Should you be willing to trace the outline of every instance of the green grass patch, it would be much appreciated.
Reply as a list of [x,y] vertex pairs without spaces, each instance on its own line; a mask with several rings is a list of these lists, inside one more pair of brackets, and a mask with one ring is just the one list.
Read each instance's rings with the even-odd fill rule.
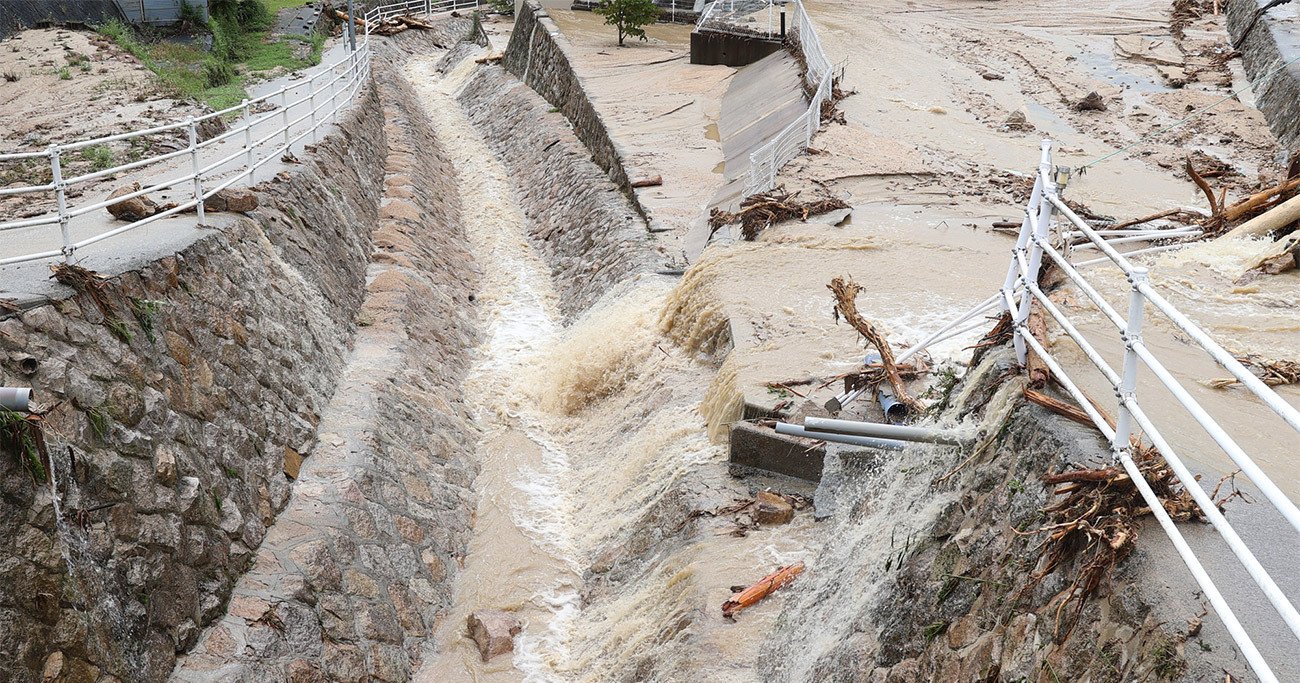
[[[325,36],[314,36],[310,38],[288,37],[269,42],[267,38],[277,10],[305,5],[308,0],[225,0],[211,3],[211,14],[206,26],[212,35],[211,51],[196,45],[167,40],[165,35],[139,32],[116,19],[98,27],[100,33],[134,56],[155,73],[164,91],[170,96],[201,101],[216,111],[238,105],[246,96],[247,74],[272,71],[278,68],[294,71],[318,64]],[[294,46],[298,42],[306,42],[312,47],[306,56],[295,56]]]
[[115,161],[115,157],[113,152],[107,145],[97,145],[81,150],[81,158],[91,164],[92,171],[99,171],[107,169],[113,166]]
[[300,7],[305,5],[313,0],[262,0],[262,4],[273,14],[283,9]]

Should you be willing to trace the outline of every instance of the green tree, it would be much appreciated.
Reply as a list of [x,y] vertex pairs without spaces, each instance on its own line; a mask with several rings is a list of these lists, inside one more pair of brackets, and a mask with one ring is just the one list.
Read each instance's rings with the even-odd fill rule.
[[647,40],[643,26],[656,22],[660,15],[660,10],[653,0],[603,0],[594,11],[605,18],[605,24],[617,26],[619,46],[623,46],[625,37],[634,36],[643,41]]

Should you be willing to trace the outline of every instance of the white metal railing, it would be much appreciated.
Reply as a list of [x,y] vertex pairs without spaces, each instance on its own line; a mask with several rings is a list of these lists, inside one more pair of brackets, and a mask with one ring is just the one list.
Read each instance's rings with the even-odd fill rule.
[[[253,185],[257,169],[281,157],[308,136],[317,141],[321,127],[336,122],[339,111],[355,98],[369,75],[372,56],[369,39],[369,26],[388,17],[419,13],[432,14],[479,6],[478,0],[405,0],[373,8],[364,15],[365,30],[355,50],[306,80],[219,111],[160,126],[81,141],[52,145],[44,150],[0,154],[0,163],[26,164],[43,159],[49,168],[50,182],[0,189],[0,198],[27,195],[53,195],[53,206],[37,217],[0,221],[0,232],[58,225],[60,248],[0,257],[0,266],[62,256],[67,263],[75,261],[76,250],[186,211],[195,211],[200,225],[205,221],[205,204],[214,194],[244,180]],[[184,138],[184,147],[112,167],[65,178],[64,165],[67,154],[114,143],[136,141],[144,143],[159,136]],[[77,227],[93,230],[104,218],[90,215],[120,202],[174,188],[188,189],[189,199],[151,216],[76,239]],[[74,204],[70,201],[91,182],[143,169],[140,189],[121,196]],[[240,124],[201,142],[199,132],[205,123],[238,113]],[[272,112],[258,112],[272,106]]]
[[[805,84],[814,90],[808,109],[797,119],[789,124],[767,143],[750,154],[750,164],[742,196],[749,196],[775,187],[777,174],[788,163],[810,146],[812,136],[820,129],[824,103],[832,98],[833,76],[831,63],[824,51],[813,24],[800,0],[789,2],[793,7],[792,21],[786,36],[802,53],[806,67]],[[710,10],[722,4],[722,0],[711,5]]]
[[[895,361],[902,362],[931,345],[987,325],[981,315],[998,308],[1011,316],[1017,358],[1023,366],[1031,347],[1110,443],[1115,462],[1123,467],[1257,676],[1266,683],[1278,680],[1248,634],[1132,459],[1132,437],[1140,430],[1165,459],[1180,482],[1296,638],[1300,640],[1300,614],[1222,514],[1137,399],[1138,364],[1146,366],[1179,403],[1254,484],[1291,527],[1300,532],[1300,510],[1170,372],[1142,341],[1142,329],[1148,303],[1274,412],[1295,432],[1300,432],[1300,413],[1162,296],[1148,281],[1148,269],[1130,262],[1129,256],[1172,247],[1153,247],[1120,254],[1105,231],[1096,230],[1069,208],[1060,195],[1061,181],[1068,181],[1068,169],[1053,169],[1050,141],[1043,141],[1038,171],[1008,271],[1000,290],[898,356]],[[1108,364],[1094,346],[1036,283],[1044,256],[1054,263],[1117,330],[1125,349],[1123,366],[1118,372]],[[1029,308],[1036,300],[1114,389],[1119,414],[1114,427],[1038,339],[1028,329]],[[1128,310],[1121,315],[1079,271],[1066,254],[1052,245],[1054,215],[1063,216],[1073,229],[1059,232],[1061,237],[1081,236],[1104,255],[1101,260],[1118,267],[1130,283]],[[836,396],[841,405],[860,397],[865,388]]]
[[[782,38],[778,23],[779,12],[784,12],[775,7],[777,0],[716,0],[707,5],[696,21],[696,26],[713,32],[778,39]],[[765,22],[765,28],[759,28],[761,21]]]
[[[1148,269],[1130,262],[1129,256],[1148,249],[1121,254],[1103,232],[1096,230],[1066,205],[1059,192],[1069,177],[1068,168],[1053,169],[1050,141],[1044,141],[1035,182],[1006,277],[998,292],[898,357],[899,362],[930,345],[987,323],[978,316],[999,307],[1012,318],[1016,356],[1023,366],[1032,348],[1108,440],[1116,463],[1123,467],[1255,673],[1264,681],[1278,680],[1133,460],[1131,438],[1140,431],[1165,459],[1186,490],[1296,638],[1300,640],[1300,614],[1222,514],[1137,399],[1138,365],[1145,365],[1293,528],[1300,532],[1300,510],[1204,408],[1192,396],[1143,342],[1142,331],[1148,303],[1296,431],[1300,433],[1300,413],[1162,296],[1148,280]],[[1117,330],[1125,349],[1123,365],[1118,371],[1110,366],[1061,309],[1038,286],[1038,273],[1045,257],[1055,264]],[[1027,328],[1032,303],[1037,300],[1116,392],[1118,417],[1113,427],[1039,340]],[[1130,284],[1127,312],[1117,311],[1053,243],[1053,215],[1064,217],[1072,229],[1060,234],[1080,236],[1125,275]],[[860,391],[840,397],[846,401],[856,398]]]

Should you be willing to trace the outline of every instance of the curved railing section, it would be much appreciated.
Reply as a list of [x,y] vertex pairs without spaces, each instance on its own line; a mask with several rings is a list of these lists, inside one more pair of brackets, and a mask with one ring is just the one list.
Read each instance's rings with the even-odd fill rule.
[[[46,149],[0,154],[0,164],[48,163],[49,182],[0,188],[0,198],[28,195],[41,197],[48,207],[37,215],[0,222],[0,231],[47,230],[51,232],[32,234],[21,243],[37,245],[37,251],[0,257],[0,266],[59,257],[75,263],[77,250],[183,212],[196,212],[199,225],[205,221],[205,205],[215,194],[240,182],[254,183],[258,169],[283,156],[308,137],[317,140],[321,128],[336,121],[339,111],[355,99],[369,74],[372,56],[368,27],[389,17],[420,13],[434,14],[479,6],[478,0],[406,0],[373,8],[363,16],[362,35],[358,36],[357,48],[304,81],[292,84],[226,109],[161,126],[75,142],[52,145]],[[144,148],[158,142],[175,147],[177,138],[184,141],[179,148],[126,163],[69,177],[64,174],[64,161],[70,153],[124,141]],[[118,226],[100,230],[109,206],[166,191],[185,192],[185,199],[158,213]],[[115,197],[76,201],[93,182],[124,174],[132,174],[118,180],[139,182],[141,188]],[[203,138],[201,132],[233,115],[239,115],[238,124],[214,136]]]
[[[1137,393],[1138,369],[1144,365],[1295,531],[1300,532],[1300,510],[1220,424],[1177,379],[1144,342],[1142,332],[1149,308],[1167,319],[1199,349],[1234,376],[1249,391],[1280,418],[1291,434],[1300,433],[1300,413],[1173,305],[1148,281],[1148,269],[1132,262],[1129,257],[1165,247],[1145,248],[1121,254],[1114,245],[1131,241],[1094,228],[1066,204],[1059,193],[1069,178],[1069,169],[1053,167],[1050,141],[1043,141],[1038,171],[1006,277],[999,291],[899,356],[900,362],[928,346],[987,324],[982,315],[1000,308],[1013,322],[1014,345],[1022,367],[1030,350],[1038,355],[1110,444],[1115,462],[1126,472],[1256,675],[1266,683],[1279,680],[1133,460],[1134,438],[1141,434],[1162,456],[1200,510],[1295,637],[1300,641],[1300,613],[1211,499],[1164,434],[1172,430],[1145,411]],[[1114,328],[1125,349],[1122,367],[1114,369],[1037,283],[1044,259],[1058,267]],[[1112,423],[1029,328],[1030,308],[1037,301],[1115,392],[1118,419]],[[1129,282],[1127,310],[1116,310],[1070,260],[1068,251],[1053,246],[1080,235],[1086,244],[1102,253],[1101,261],[1120,270]],[[1055,230],[1054,215],[1065,220],[1068,230]],[[843,403],[855,399],[861,391],[839,396]],[[1147,399],[1162,402],[1164,397]]]

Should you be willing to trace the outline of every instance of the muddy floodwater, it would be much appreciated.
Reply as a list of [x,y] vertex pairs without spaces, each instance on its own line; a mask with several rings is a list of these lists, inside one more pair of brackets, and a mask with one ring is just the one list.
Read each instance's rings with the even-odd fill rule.
[[[1169,134],[1162,129],[1244,84],[1231,69],[1171,71],[1130,55],[1169,38],[1166,4],[1050,1],[1033,5],[819,2],[808,9],[852,96],[839,103],[846,122],[825,128],[813,142],[821,153],[797,158],[778,180],[791,190],[828,191],[850,199],[854,213],[837,224],[778,225],[750,244],[723,230],[694,252],[689,246],[722,179],[726,100],[735,69],[689,65],[687,26],[650,26],[647,41],[618,49],[599,17],[552,2],[549,11],[571,43],[592,98],[626,151],[630,174],[679,180],[638,192],[660,234],[652,242],[665,267],[693,266],[682,279],[644,274],[624,283],[569,325],[560,318],[547,270],[529,244],[509,179],[458,108],[453,95],[474,69],[470,59],[441,77],[429,58],[412,62],[407,73],[464,177],[468,203],[486,208],[466,226],[486,276],[482,302],[488,332],[468,385],[482,432],[477,527],[449,615],[438,631],[439,652],[419,672],[424,681],[602,680],[609,671],[652,671],[656,680],[756,680],[757,641],[775,616],[767,611],[726,626],[701,605],[723,600],[736,576],[814,555],[822,542],[805,518],[777,534],[671,543],[612,595],[590,571],[609,562],[613,538],[680,491],[725,487],[725,449],[719,442],[738,411],[737,397],[775,380],[846,373],[861,363],[861,344],[831,316],[826,282],[845,274],[867,285],[857,302],[897,346],[905,347],[992,293],[1004,276],[1014,235],[991,230],[992,222],[1019,219],[1043,138],[1053,139],[1058,164],[1089,167],[1064,192],[1092,215],[1123,220],[1173,207],[1205,208],[1203,196],[1179,169],[1185,155],[1194,151],[1232,167],[1229,195],[1277,171],[1284,158],[1257,111],[1234,99]],[[1209,243],[1141,258],[1164,295],[1236,354],[1282,359],[1300,358],[1300,276],[1293,272],[1246,285],[1233,283],[1261,243]],[[1168,323],[1151,317],[1146,343],[1288,494],[1300,495],[1297,443],[1270,412],[1239,388],[1213,389],[1208,381],[1227,375]],[[1138,393],[1175,448],[1209,479],[1236,468],[1149,374],[1142,374]],[[518,611],[525,629],[513,656],[484,664],[462,631],[466,614],[487,603]],[[1116,368],[1123,356],[1117,333],[1069,286],[1054,296]],[[1054,335],[1052,350],[1083,387],[1113,412],[1111,392],[1068,338]],[[975,330],[929,350],[932,362],[960,371],[983,330]],[[1128,286],[1116,269],[1100,263],[1084,270],[1122,311]],[[1213,17],[1189,27],[1179,44],[1189,52],[1223,38]],[[1094,91],[1107,102],[1105,111],[1079,111],[1074,104]],[[713,345],[724,326],[733,337],[724,363]],[[664,629],[688,612],[694,620],[686,637]],[[1282,396],[1300,406],[1300,391],[1283,386]],[[836,393],[833,385],[810,397],[819,401]]]

